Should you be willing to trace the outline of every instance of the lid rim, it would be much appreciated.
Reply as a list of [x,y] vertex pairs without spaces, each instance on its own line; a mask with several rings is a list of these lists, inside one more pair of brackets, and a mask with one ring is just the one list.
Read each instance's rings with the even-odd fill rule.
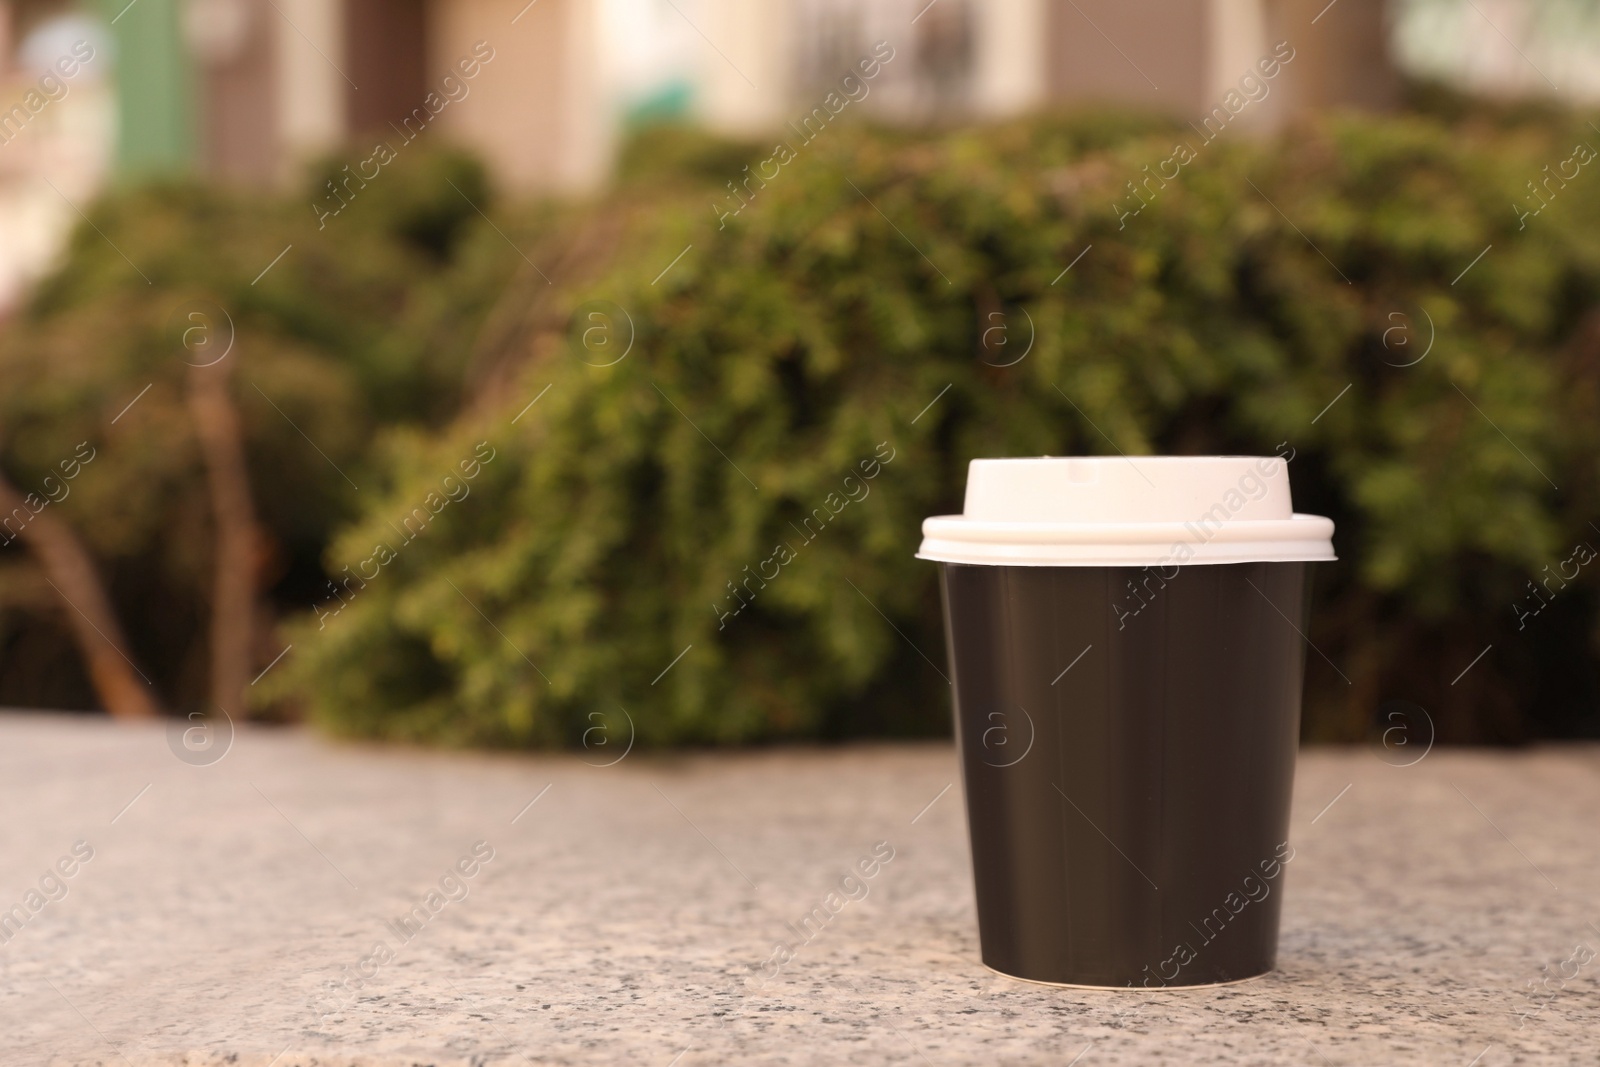
[[1330,554],[1294,553],[1269,556],[1262,554],[1239,556],[1194,557],[1179,563],[1153,559],[1107,559],[1103,558],[1055,559],[1043,559],[1032,557],[979,559],[975,558],[953,558],[944,554],[930,554],[919,550],[913,558],[944,564],[967,566],[1053,567],[1064,568],[1178,569],[1197,566],[1242,565],[1258,563],[1295,563],[1338,562],[1338,557]]
[[1286,460],[1281,457],[1216,456],[1188,457],[1137,457],[1154,462],[1146,472],[1130,457],[1043,457],[973,459],[969,464],[963,512],[924,518],[917,558],[970,565],[1175,567],[1193,564],[1326,561],[1336,559],[1333,547],[1334,522],[1323,516],[1293,512]]

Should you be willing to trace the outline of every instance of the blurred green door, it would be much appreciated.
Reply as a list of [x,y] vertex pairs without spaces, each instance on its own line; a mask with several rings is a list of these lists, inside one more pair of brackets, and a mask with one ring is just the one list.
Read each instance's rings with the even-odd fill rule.
[[117,49],[115,58],[119,124],[116,169],[120,180],[136,179],[191,171],[196,158],[194,70],[182,37],[180,0],[95,0],[99,11],[108,22]]

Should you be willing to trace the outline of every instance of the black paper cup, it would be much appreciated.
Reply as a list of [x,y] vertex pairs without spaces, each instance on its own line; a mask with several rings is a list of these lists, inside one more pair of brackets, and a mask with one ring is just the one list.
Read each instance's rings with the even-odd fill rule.
[[972,851],[982,960],[996,971],[1022,979],[1068,985],[1157,987],[1222,983],[1260,975],[1273,969],[1286,870],[1294,860],[1287,829],[1300,714],[1309,561],[1332,558],[1329,520],[1292,514],[1284,461],[1251,457],[975,460],[964,516],[928,520],[921,556],[940,560],[947,641]]

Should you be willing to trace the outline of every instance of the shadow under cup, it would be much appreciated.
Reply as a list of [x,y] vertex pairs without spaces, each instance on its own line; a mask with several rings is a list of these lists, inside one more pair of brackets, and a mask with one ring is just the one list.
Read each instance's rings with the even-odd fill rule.
[[1315,561],[1333,559],[1331,520],[1293,512],[1286,461],[1277,457],[1203,457],[1049,457],[971,461],[963,514],[927,518],[918,555],[940,565],[946,635],[971,844],[982,959],[993,970],[1032,981],[1075,985],[1154,988],[1238,981],[1274,968],[1286,869],[1293,859],[1288,828],[1300,720],[1309,578]]
[[1256,562],[1167,568],[995,566],[941,563],[945,620],[974,868],[982,962],[1018,979],[1078,985],[1160,987],[1233,981],[1269,972],[1275,963],[1284,870],[1294,854],[1286,842],[1301,701],[1307,562]]

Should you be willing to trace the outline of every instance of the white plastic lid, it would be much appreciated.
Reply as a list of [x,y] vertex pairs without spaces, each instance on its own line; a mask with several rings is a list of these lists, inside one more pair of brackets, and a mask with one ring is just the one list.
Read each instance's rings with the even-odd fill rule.
[[1279,457],[1221,456],[1193,457],[1113,457],[980,459],[970,462],[963,514],[926,518],[918,558],[954,563],[1023,566],[1168,566],[1266,561],[1334,560],[1331,519],[1293,513],[1286,461]]

